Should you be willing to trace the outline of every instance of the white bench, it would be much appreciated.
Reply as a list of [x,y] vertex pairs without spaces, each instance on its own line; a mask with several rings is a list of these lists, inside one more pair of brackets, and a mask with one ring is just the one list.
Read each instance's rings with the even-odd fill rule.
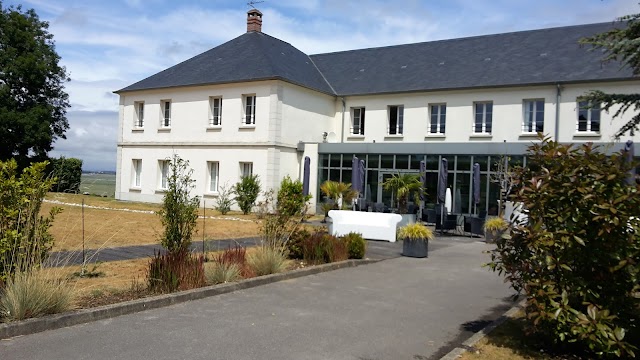
[[338,210],[332,210],[327,214],[333,221],[329,228],[330,233],[337,236],[342,236],[352,232],[360,233],[366,239],[384,240],[392,242],[396,242],[396,229],[397,225],[403,218],[397,214],[365,212]]

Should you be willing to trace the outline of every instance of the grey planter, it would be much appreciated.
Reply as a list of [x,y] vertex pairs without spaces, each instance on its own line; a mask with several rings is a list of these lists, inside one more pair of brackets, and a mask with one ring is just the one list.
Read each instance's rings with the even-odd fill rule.
[[400,214],[402,218],[402,220],[397,224],[397,228],[400,228],[407,225],[412,224],[416,222],[416,215],[414,214]]
[[428,257],[428,239],[420,240],[416,240],[402,239],[403,243],[403,250],[402,254],[403,256],[419,258],[424,258]]

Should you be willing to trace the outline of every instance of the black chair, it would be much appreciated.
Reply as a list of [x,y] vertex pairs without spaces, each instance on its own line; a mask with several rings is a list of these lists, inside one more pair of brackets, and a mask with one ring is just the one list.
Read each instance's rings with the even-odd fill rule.
[[421,220],[426,223],[429,224],[435,224],[437,215],[436,214],[436,210],[434,209],[423,209],[422,215],[421,216]]
[[[458,215],[447,215],[447,209],[443,206],[437,206],[435,212],[436,210],[435,229],[437,230],[444,231],[457,230],[458,223],[457,218],[458,220]],[[443,216],[442,212],[444,209],[445,215]]]

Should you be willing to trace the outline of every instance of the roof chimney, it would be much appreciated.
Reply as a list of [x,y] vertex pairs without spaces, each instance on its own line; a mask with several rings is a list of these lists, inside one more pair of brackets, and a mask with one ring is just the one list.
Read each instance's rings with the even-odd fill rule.
[[262,13],[258,10],[254,8],[254,9],[249,10],[247,13],[247,32],[261,32],[262,22]]

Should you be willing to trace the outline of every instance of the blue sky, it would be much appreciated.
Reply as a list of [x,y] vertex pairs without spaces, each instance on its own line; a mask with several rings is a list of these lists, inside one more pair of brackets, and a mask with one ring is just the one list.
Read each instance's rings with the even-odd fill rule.
[[[72,80],[66,87],[72,106],[67,114],[70,124],[66,140],[57,140],[52,156],[64,155],[83,159],[85,170],[116,170],[117,96],[112,92],[243,34],[246,30],[246,0],[190,0],[186,1],[142,0],[79,1],[75,0],[37,0],[5,1],[2,6],[22,4],[24,8],[34,8],[42,20],[49,21],[59,55]],[[309,54],[487,34],[577,24],[612,21],[618,16],[640,12],[638,0],[430,0],[361,1],[343,0],[270,0],[256,5],[263,13],[263,31],[289,43]]]

